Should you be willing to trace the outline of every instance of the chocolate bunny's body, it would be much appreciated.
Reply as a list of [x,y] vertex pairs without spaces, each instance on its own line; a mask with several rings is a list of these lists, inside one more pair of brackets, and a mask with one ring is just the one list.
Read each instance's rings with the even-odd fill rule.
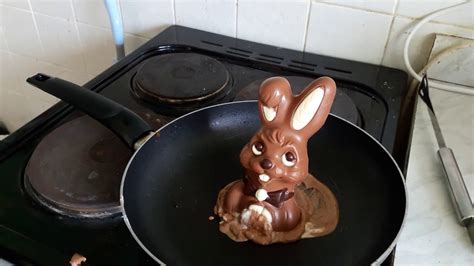
[[[240,227],[234,226],[228,230],[233,231],[233,238],[237,240],[248,239],[255,240],[256,235],[268,236],[256,242],[265,244],[275,242],[274,232],[292,232],[300,237],[314,211],[302,211],[303,201],[308,201],[302,193],[296,194],[296,186],[302,184],[309,177],[308,168],[307,141],[324,123],[328,115],[335,96],[336,88],[334,81],[327,77],[320,78],[310,83],[300,95],[293,97],[289,82],[281,77],[269,78],[261,84],[259,98],[259,111],[262,127],[243,148],[240,155],[241,164],[245,169],[246,175],[244,179],[231,183],[220,193],[216,211],[226,224],[230,220],[239,222]],[[318,185],[322,200],[335,202],[336,212],[329,212],[337,214],[337,202],[331,192],[323,185],[317,181],[309,183]]]

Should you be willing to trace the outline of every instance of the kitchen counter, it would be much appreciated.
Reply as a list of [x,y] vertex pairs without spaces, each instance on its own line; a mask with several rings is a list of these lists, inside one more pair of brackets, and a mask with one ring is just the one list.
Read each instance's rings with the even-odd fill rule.
[[[395,259],[395,265],[474,265],[474,248],[471,244],[466,229],[458,224],[456,213],[449,194],[445,177],[437,155],[438,146],[426,106],[419,98],[417,105],[415,122],[407,175],[408,201],[408,211],[405,225],[402,231],[397,247]],[[473,202],[474,192],[474,97],[439,90],[431,89],[430,93],[437,117],[448,147],[452,147]]]

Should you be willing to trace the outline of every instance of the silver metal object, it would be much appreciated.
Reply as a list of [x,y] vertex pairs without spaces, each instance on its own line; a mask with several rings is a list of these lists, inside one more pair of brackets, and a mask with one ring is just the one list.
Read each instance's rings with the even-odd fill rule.
[[468,225],[467,226],[468,233],[470,237],[471,242],[474,246],[474,219],[471,219]]
[[459,222],[464,226],[468,228],[468,232],[472,243],[474,246],[474,209],[467,189],[453,152],[449,147],[447,147],[432,105],[429,95],[428,79],[425,73],[419,86],[418,91],[419,95],[428,107],[430,118],[437,140],[439,146],[438,155],[446,177],[451,197],[456,209]]
[[148,134],[141,138],[137,140],[134,144],[134,150],[137,150],[146,142],[152,137],[156,134],[159,134],[157,130],[156,132],[149,132]]

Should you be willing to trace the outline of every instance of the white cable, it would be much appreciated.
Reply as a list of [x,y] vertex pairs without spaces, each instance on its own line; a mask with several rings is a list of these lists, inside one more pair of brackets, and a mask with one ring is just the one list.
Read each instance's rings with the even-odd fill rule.
[[[442,51],[428,61],[426,65],[418,72],[418,75],[423,75],[423,73],[427,72],[431,67],[431,66],[440,61],[444,58],[449,56],[460,50],[473,47],[474,43],[470,42],[466,43],[455,46],[450,47]],[[410,85],[410,90],[412,89],[416,89],[416,86],[417,88],[419,82],[415,79],[413,79]]]
[[[409,61],[408,52],[409,47],[411,40],[414,35],[419,29],[422,26],[434,18],[449,12],[460,7],[471,3],[472,0],[458,4],[445,8],[439,10],[430,14],[417,23],[406,39],[404,46],[403,55],[405,65],[410,75],[416,80],[421,81],[422,77],[415,72]],[[452,85],[443,84],[438,82],[430,81],[430,87],[431,87],[448,91],[466,94],[474,95],[474,90],[464,87]]]
[[[443,58],[447,57],[453,54],[459,50],[460,50],[471,47],[474,45],[474,43],[465,43],[459,45],[450,47],[442,51],[435,56],[436,57],[431,58],[418,74],[418,75],[422,75],[423,73],[427,72],[430,67],[435,64]],[[416,90],[418,86],[419,82],[415,79],[412,79],[407,92],[407,97],[411,98],[415,96],[412,96],[417,94]],[[410,111],[408,108],[410,107],[410,101],[403,101],[401,109],[401,113],[404,114]]]

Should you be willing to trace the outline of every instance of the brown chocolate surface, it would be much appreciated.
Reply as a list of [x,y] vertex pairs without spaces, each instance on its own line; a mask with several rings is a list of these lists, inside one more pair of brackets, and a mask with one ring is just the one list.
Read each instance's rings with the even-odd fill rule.
[[261,217],[253,213],[251,224],[255,224],[255,226],[249,226],[240,222],[240,213],[226,213],[222,207],[225,203],[226,196],[232,186],[242,182],[241,180],[235,181],[224,188],[220,191],[215,209],[215,213],[220,216],[222,220],[219,227],[221,232],[225,234],[235,241],[241,242],[251,240],[259,244],[265,245],[280,242],[285,243],[295,241],[304,238],[309,238],[327,235],[334,231],[338,224],[339,216],[338,202],[330,189],[311,175],[308,175],[304,181],[295,187],[295,200],[297,205],[301,210],[302,217],[294,228],[289,231],[274,231],[266,224]]
[[[331,232],[337,223],[337,201],[328,188],[313,178],[308,179],[308,163],[307,140],[322,127],[329,113],[336,91],[336,84],[331,78],[323,77],[313,81],[298,96],[293,96],[289,82],[284,77],[274,77],[264,81],[260,87],[258,105],[262,127],[243,148],[240,154],[240,161],[245,170],[245,178],[230,184],[220,192],[215,212],[222,218],[221,230],[237,242],[249,239],[262,244],[293,241],[303,236],[310,237],[327,233],[329,227]],[[306,195],[301,191],[317,190],[317,200]],[[328,217],[319,216],[321,201],[325,204],[322,213]],[[306,189],[297,192],[296,188],[301,186]],[[330,219],[329,225],[321,222]],[[314,208],[318,208],[316,214]]]

